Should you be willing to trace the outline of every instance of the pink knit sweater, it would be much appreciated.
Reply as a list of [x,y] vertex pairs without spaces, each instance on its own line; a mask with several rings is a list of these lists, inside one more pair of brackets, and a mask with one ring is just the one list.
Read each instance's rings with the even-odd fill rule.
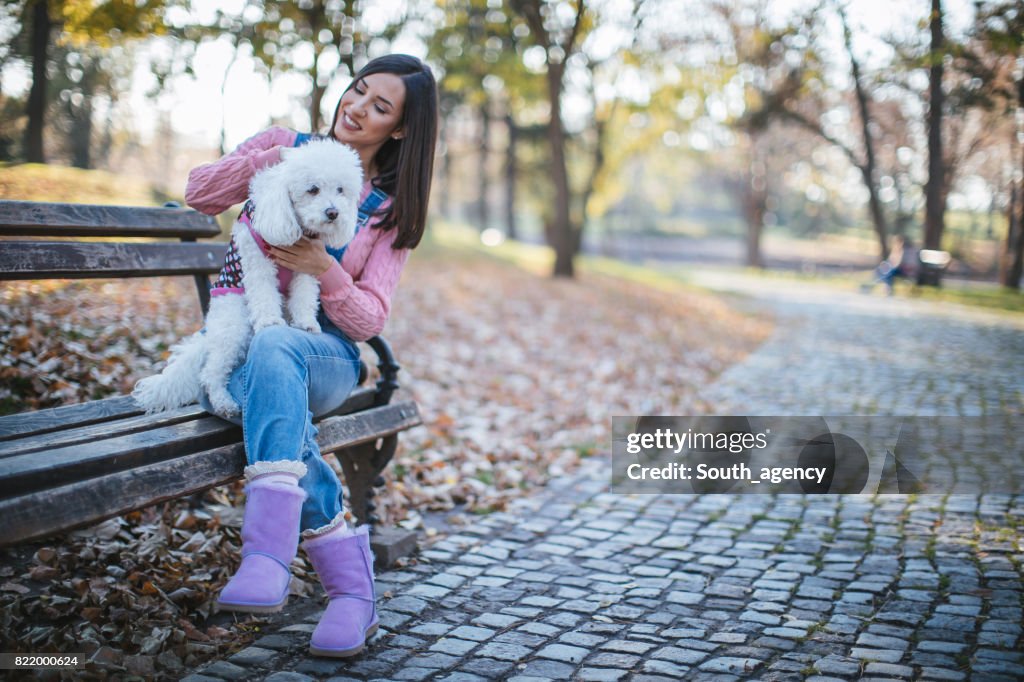
[[[391,249],[398,230],[369,229],[380,219],[372,216],[347,248],[340,264],[334,263],[321,277],[321,304],[327,317],[353,340],[363,341],[381,333],[390,312],[391,299],[410,251],[406,249]],[[282,127],[272,127],[246,140],[234,151],[213,163],[197,167],[190,172],[185,195],[186,204],[205,214],[215,215],[247,199],[251,179],[256,172],[280,161],[280,146],[292,147],[298,134]],[[360,198],[361,203],[372,189],[368,180],[363,186]]]

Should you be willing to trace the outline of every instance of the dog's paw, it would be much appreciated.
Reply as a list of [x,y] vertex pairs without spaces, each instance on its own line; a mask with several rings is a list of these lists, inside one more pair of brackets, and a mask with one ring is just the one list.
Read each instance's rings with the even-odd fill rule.
[[292,327],[314,334],[320,334],[322,331],[321,326],[315,321],[294,321]]
[[240,408],[236,405],[233,404],[216,410],[216,414],[221,417],[227,419],[231,419],[240,416],[241,412]]
[[241,411],[238,405],[228,396],[210,396],[209,400],[215,414],[224,418],[230,418],[238,416]]
[[253,332],[256,333],[262,330],[270,327],[287,325],[283,317],[269,317],[267,318],[263,318],[253,321]]

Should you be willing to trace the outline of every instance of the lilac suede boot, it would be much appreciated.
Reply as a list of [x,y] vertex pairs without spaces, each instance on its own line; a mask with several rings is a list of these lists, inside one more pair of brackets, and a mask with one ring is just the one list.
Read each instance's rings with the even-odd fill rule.
[[378,620],[375,608],[373,561],[369,543],[368,525],[353,529],[345,526],[340,514],[331,525],[313,532],[305,531],[303,545],[330,599],[329,604],[312,636],[310,650],[313,655],[331,657],[347,657],[356,655],[364,649],[366,640],[378,630]]
[[242,529],[242,561],[240,567],[218,596],[217,604],[220,610],[257,613],[278,612],[287,602],[291,577],[290,564],[297,551],[301,509],[307,494],[297,483],[307,473],[305,464],[293,461],[259,462],[245,468],[247,498]]

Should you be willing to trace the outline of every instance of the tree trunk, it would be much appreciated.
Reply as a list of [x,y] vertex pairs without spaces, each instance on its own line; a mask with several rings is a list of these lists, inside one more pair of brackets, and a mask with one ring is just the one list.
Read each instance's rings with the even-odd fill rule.
[[1018,209],[1021,203],[1017,182],[1011,180],[1012,184],[1007,216],[1008,220],[1008,229],[1000,260],[1000,282],[1004,287],[1019,290],[1022,271],[1022,255],[1024,255],[1024,242],[1021,218],[1023,213]]
[[[876,172],[866,165],[860,169],[869,192],[869,208],[880,250],[880,261],[888,257],[888,227],[881,201],[879,197],[876,181]],[[874,161],[869,162],[873,168]]]
[[555,187],[555,208],[551,230],[551,245],[555,251],[555,261],[552,276],[574,278],[573,243],[572,226],[570,220],[570,193],[565,148],[565,134],[561,118],[561,96],[564,68],[564,62],[548,63],[547,76],[548,93],[550,104],[550,119],[548,127],[548,137],[551,150],[552,179]]
[[[765,208],[765,196],[763,192],[759,191],[748,185],[745,200],[745,214],[747,225],[746,254],[746,264],[751,267],[763,268],[763,262],[761,257],[760,246],[763,231]],[[753,176],[749,180],[754,181]]]
[[316,69],[314,68],[313,78],[314,82],[312,93],[312,101],[310,110],[311,124],[310,130],[315,133],[327,124],[322,121],[321,104],[326,88],[317,84],[318,77]]
[[516,198],[516,188],[517,166],[516,149],[518,141],[518,131],[511,113],[507,113],[505,119],[508,137],[508,143],[506,151],[505,170],[505,182],[506,186],[505,197],[505,217],[507,238],[513,240],[518,239],[515,210]]
[[325,26],[325,8],[322,0],[317,0],[307,12],[308,20],[311,32],[311,37],[314,47],[313,63],[310,72],[312,83],[310,110],[310,131],[316,133],[322,125],[321,116],[321,102],[326,88],[319,83],[319,63],[318,59],[320,50],[316,49],[320,32]]
[[[1008,228],[1007,237],[1001,260],[1000,272],[1002,285],[1015,290],[1020,290],[1021,277],[1024,272],[1024,179],[1019,184],[1011,178],[1011,195],[1008,216]],[[1018,118],[1024,111],[1024,77],[1017,82],[1018,98]],[[1022,171],[1024,169],[1024,145],[1020,145],[1018,150],[1021,156]],[[1019,136],[1015,134],[1012,140],[1019,140]]]
[[852,41],[852,33],[849,28],[845,11],[840,7],[839,14],[843,28],[844,42],[850,63],[856,98],[861,121],[861,128],[865,153],[865,164],[859,165],[866,186],[869,192],[869,207],[880,250],[880,260],[884,260],[888,255],[888,226],[878,193],[877,182],[877,166],[874,141],[870,126],[871,120],[868,94],[865,90],[862,82],[860,65],[853,50]]
[[221,121],[219,137],[219,144],[221,157],[228,154],[226,133],[227,124],[226,117],[226,88],[230,72],[238,58],[239,45],[236,40],[233,46],[232,56],[225,70],[220,86],[221,108]]
[[[1022,275],[1024,271],[1024,179],[1022,179],[1016,213],[1017,233],[1017,239],[1010,268],[1011,286],[1015,289],[1019,289]],[[1022,120],[1020,116],[1024,110],[1024,77],[1018,83],[1018,121]],[[1020,145],[1022,173],[1024,171],[1024,145]]]
[[490,149],[489,145],[490,137],[490,121],[489,100],[485,97],[479,108],[480,126],[478,165],[478,193],[477,214],[478,230],[482,232],[488,227],[490,221],[488,199],[489,190],[488,171],[488,161]]
[[[1024,273],[1024,196],[1017,201],[1016,214],[1016,240],[1014,245],[1014,249],[1011,253],[1011,260],[1007,285],[1011,288],[1019,290],[1021,285],[1021,278]],[[1018,195],[1022,194],[1019,190]]]
[[96,65],[88,58],[89,62],[84,65],[82,78],[80,84],[80,93],[83,97],[81,104],[76,106],[71,99],[68,103],[68,110],[72,121],[70,145],[72,150],[72,166],[77,168],[88,169],[92,168],[91,151],[92,123],[94,86],[93,85],[96,74]]
[[743,193],[744,201],[744,212],[747,224],[746,257],[746,265],[753,267],[763,268],[763,262],[761,257],[760,246],[763,230],[767,199],[767,181],[765,165],[757,150],[757,141],[752,136],[750,164],[746,177],[745,188]]
[[582,245],[582,234],[588,223],[587,214],[587,207],[595,189],[597,181],[606,163],[605,147],[607,140],[607,122],[613,119],[615,107],[613,103],[612,112],[604,119],[595,119],[595,145],[591,170],[580,200],[580,209],[579,228],[574,236],[574,253],[580,253]]
[[31,49],[32,59],[32,83],[28,97],[27,108],[28,121],[25,133],[24,153],[26,161],[32,163],[45,163],[44,146],[44,133],[47,87],[48,83],[47,74],[48,49],[52,24],[49,16],[47,0],[36,0],[32,7]]
[[942,85],[944,69],[943,62],[945,44],[942,23],[943,18],[941,0],[933,0],[930,19],[931,42],[930,51],[930,91],[928,115],[928,178],[926,186],[926,209],[924,239],[924,249],[940,249],[944,226],[944,211],[945,179],[943,152],[942,127],[944,96]]
[[113,141],[114,123],[114,114],[116,98],[116,94],[109,89],[107,93],[111,100],[107,108],[100,141],[97,148],[97,153],[95,156],[95,167],[110,169],[110,155],[114,145]]
[[444,116],[439,127],[439,149],[443,151],[440,155],[440,188],[436,193],[439,199],[439,209],[442,217],[446,220],[452,220],[452,148],[450,143],[449,124],[448,116]]
[[356,73],[355,62],[356,43],[355,28],[355,0],[344,0],[344,17],[342,27],[337,36],[338,42],[337,46],[340,54],[340,63],[348,69],[350,77],[354,77]]

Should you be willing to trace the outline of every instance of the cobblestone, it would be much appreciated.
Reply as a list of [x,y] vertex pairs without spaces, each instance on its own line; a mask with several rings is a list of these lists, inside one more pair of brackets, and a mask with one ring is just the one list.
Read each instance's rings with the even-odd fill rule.
[[254,646],[250,646],[231,656],[228,660],[233,663],[239,666],[269,666],[274,660],[278,656],[278,652]]
[[471,626],[460,626],[450,631],[447,636],[481,642],[489,639],[495,635],[496,631],[488,628],[475,627]]
[[246,678],[250,673],[244,668],[226,661],[218,661],[200,670],[203,674],[226,680],[238,680]]
[[[1024,518],[1024,500],[1007,496],[778,496],[762,495],[627,496],[608,493],[608,460],[594,457],[583,460],[579,471],[496,513],[476,518],[420,553],[421,563],[377,575],[378,589],[396,596],[378,600],[381,628],[365,652],[351,659],[319,659],[307,655],[306,639],[323,610],[306,599],[304,610],[286,610],[253,646],[193,672],[193,679],[438,679],[462,682],[499,679],[656,680],[832,680],[836,679],[1009,680],[1024,678],[1020,518]],[[700,393],[709,414],[809,415],[1021,413],[1024,409],[1024,323],[925,303],[803,291],[770,297],[777,321],[775,337]]]

